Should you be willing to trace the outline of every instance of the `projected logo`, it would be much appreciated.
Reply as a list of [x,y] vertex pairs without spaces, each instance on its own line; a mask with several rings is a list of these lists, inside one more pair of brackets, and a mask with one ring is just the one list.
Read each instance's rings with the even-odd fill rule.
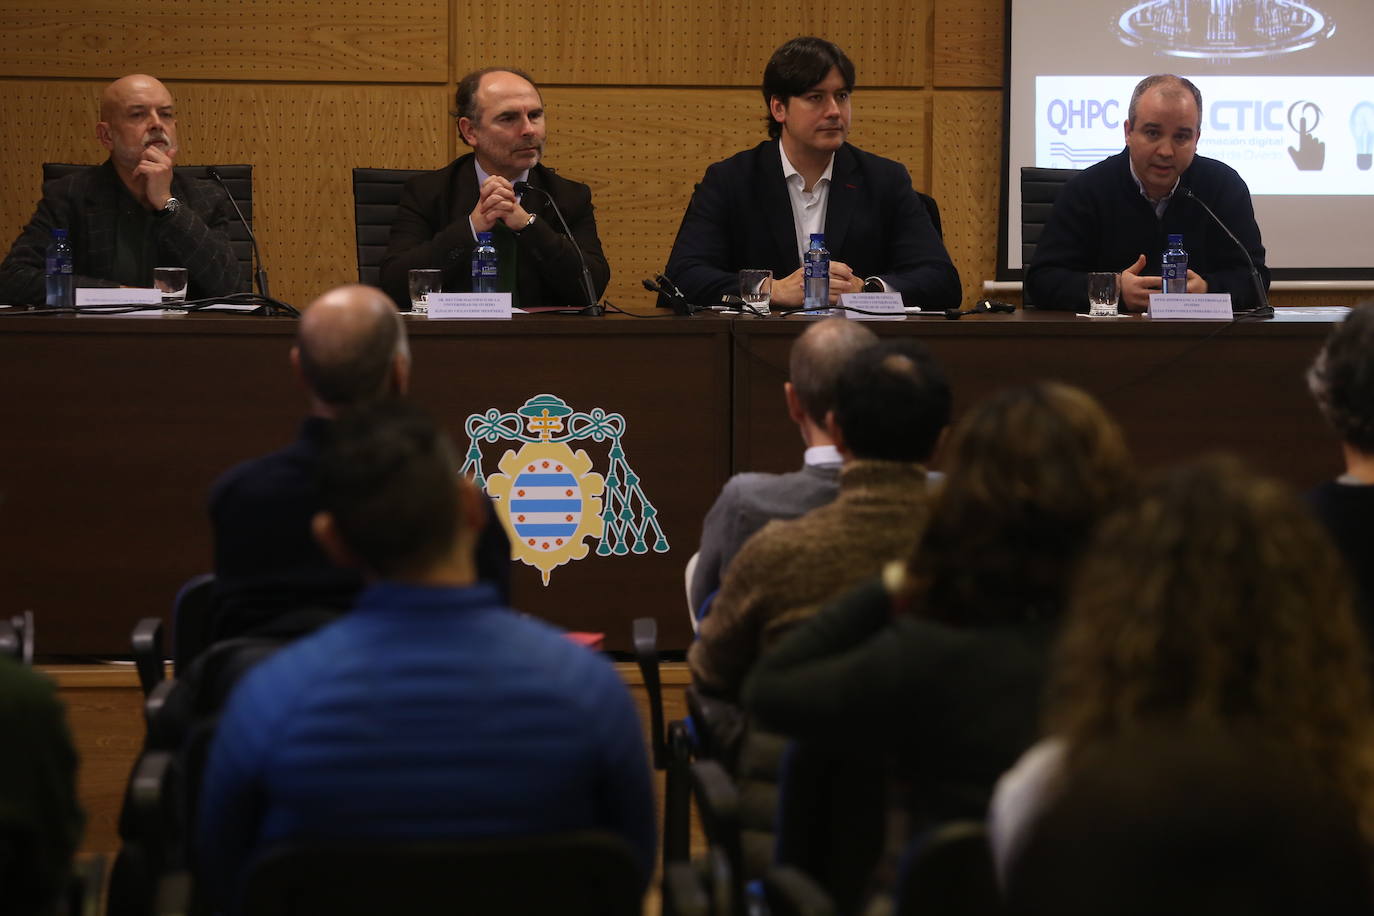
[[[1320,123],[1322,112],[1319,106],[1306,100],[1292,103],[1287,112],[1287,122],[1290,128],[1298,134],[1299,143],[1297,147],[1288,146],[1288,152],[1298,170],[1303,171],[1320,171],[1325,165],[1325,143],[1315,137],[1314,132]],[[1297,123],[1293,120],[1297,117]]]
[[1205,59],[1250,58],[1302,50],[1332,36],[1336,27],[1332,19],[1311,4],[1293,0],[1146,0],[1127,9],[1120,17],[1117,24],[1121,41],[1128,46],[1149,48],[1160,54],[1184,58]]
[[[555,395],[541,394],[530,399],[514,413],[503,413],[495,408],[468,417],[465,426],[469,441],[463,470],[495,500],[497,510],[510,535],[514,558],[541,571],[544,585],[548,586],[552,570],[569,562],[585,558],[589,552],[588,537],[597,543],[596,554],[602,556],[667,552],[669,547],[656,515],[627,459],[621,442],[627,428],[623,415],[594,408],[589,412],[577,412]],[[498,461],[499,473],[485,477],[479,443],[503,441],[523,443],[519,451],[506,450]],[[607,477],[593,470],[594,463],[584,449],[573,450],[568,443],[579,441],[609,443]]]

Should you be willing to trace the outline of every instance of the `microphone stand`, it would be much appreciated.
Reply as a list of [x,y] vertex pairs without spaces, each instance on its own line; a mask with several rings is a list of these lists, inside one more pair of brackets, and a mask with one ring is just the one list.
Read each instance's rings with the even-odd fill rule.
[[1228,227],[1212,210],[1207,204],[1194,194],[1191,188],[1183,186],[1182,190],[1185,196],[1199,204],[1210,217],[1223,231],[1243,254],[1250,269],[1250,274],[1260,305],[1244,312],[1238,313],[1240,317],[1271,318],[1275,312],[1269,302],[1262,279],[1248,250]]
[[267,275],[255,235],[239,206],[230,192],[225,181],[214,167],[207,167],[207,175],[217,182],[225,192],[239,219],[248,234],[253,253],[257,266],[255,277],[259,293],[264,298],[271,298],[268,289]]
[[602,316],[604,308],[599,304],[586,260],[577,242],[551,193],[541,188],[533,187],[526,180],[514,183],[514,190],[520,195],[528,191],[535,191],[543,195],[551,205],[567,238],[571,241],[579,261],[581,272],[581,281],[588,303],[583,313],[593,316]]

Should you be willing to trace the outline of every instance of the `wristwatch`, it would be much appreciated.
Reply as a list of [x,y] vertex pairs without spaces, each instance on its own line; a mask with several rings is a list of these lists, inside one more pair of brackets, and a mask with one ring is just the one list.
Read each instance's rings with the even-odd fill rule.
[[171,216],[180,211],[183,206],[182,202],[174,197],[169,197],[160,212],[164,216]]
[[516,230],[514,230],[514,234],[519,235],[528,229],[536,222],[537,214],[531,213],[528,220],[523,226]]
[[884,292],[885,288],[880,278],[876,276],[865,278],[862,291],[866,293]]

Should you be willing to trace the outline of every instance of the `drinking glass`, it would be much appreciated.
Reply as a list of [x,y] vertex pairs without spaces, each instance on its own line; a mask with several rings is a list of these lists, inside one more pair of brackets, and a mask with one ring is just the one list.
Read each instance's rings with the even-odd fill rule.
[[1118,309],[1120,282],[1119,274],[1112,272],[1095,272],[1089,274],[1088,283],[1089,317],[1109,317],[1118,315]]
[[428,296],[432,293],[442,292],[442,271],[437,269],[417,269],[409,271],[409,288],[412,313],[427,314]]
[[752,269],[739,270],[739,284],[740,296],[744,303],[746,309],[751,308],[764,312],[769,311],[771,300],[771,288],[773,280],[772,270]]
[[160,291],[163,304],[185,302],[187,293],[188,279],[188,269],[183,267],[158,267],[154,269],[153,278],[154,287]]

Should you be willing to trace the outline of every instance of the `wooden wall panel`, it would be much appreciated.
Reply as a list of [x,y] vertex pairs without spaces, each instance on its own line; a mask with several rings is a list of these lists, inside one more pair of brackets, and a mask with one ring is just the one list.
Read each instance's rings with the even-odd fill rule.
[[[753,90],[657,89],[546,89],[545,94],[550,140],[545,161],[570,178],[589,184],[593,190],[599,233],[613,272],[607,296],[623,309],[642,311],[652,307],[654,297],[643,290],[639,280],[663,269],[692,190],[710,164],[766,139],[762,96]],[[858,145],[904,162],[922,190],[928,130],[922,95],[918,92],[876,90],[857,94],[851,140]]]
[[7,0],[0,10],[0,75],[97,78],[106,80],[130,72],[149,72],[166,79],[361,81],[380,82],[444,82],[448,77],[447,63],[449,0],[273,0],[183,0],[133,5],[115,0]]
[[802,6],[780,0],[642,3],[638,0],[569,0],[555,4],[533,4],[523,0],[494,0],[480,4],[458,3],[455,56],[456,75],[489,64],[525,67],[542,83],[578,85],[607,84],[730,86],[757,86],[768,57],[783,42],[802,33],[823,36],[839,44],[855,63],[860,86],[920,86],[925,74],[926,25],[930,0],[870,0],[860,10],[841,4]]
[[1000,183],[1001,92],[964,92],[936,93],[931,137],[932,151],[933,194],[941,206],[946,245],[963,281],[965,305],[982,297],[982,282],[994,276]]
[[1004,77],[1004,47],[1005,9],[1004,0],[934,0],[934,81],[936,86],[1000,88]]

